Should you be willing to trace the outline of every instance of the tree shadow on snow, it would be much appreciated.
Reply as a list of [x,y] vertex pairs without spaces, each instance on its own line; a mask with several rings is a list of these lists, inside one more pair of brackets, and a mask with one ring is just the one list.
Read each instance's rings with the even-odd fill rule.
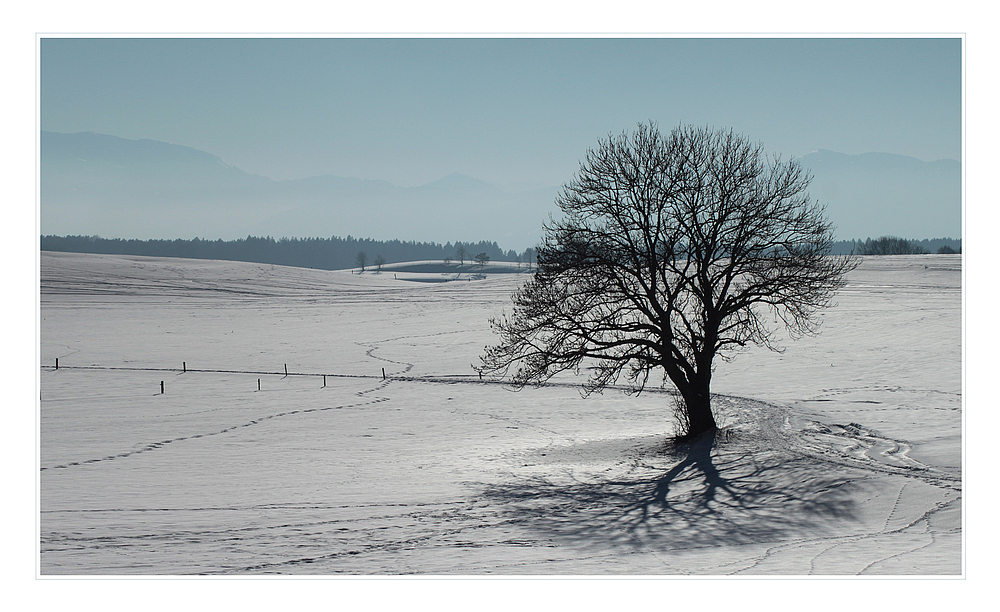
[[[654,458],[657,463],[678,462],[661,474],[584,482],[558,483],[542,477],[488,487],[485,493],[488,500],[506,507],[519,523],[554,542],[605,547],[609,545],[637,548],[655,545],[659,550],[727,546],[803,538],[810,539],[856,531],[859,488],[864,486],[864,476],[854,473],[830,474],[830,466],[779,451],[762,451],[743,448],[738,444],[716,443],[711,435],[671,449],[669,453]],[[655,474],[648,464],[640,471]]]

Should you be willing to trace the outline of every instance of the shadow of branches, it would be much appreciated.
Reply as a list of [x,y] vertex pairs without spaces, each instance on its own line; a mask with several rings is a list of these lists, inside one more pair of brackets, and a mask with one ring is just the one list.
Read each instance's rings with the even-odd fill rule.
[[[748,452],[737,444],[717,443],[709,436],[648,459],[623,477],[585,481],[558,482],[538,477],[490,486],[484,491],[488,501],[501,505],[524,526],[553,541],[582,545],[674,549],[725,546],[796,539],[812,539],[857,530],[858,487],[865,486],[863,475],[856,473],[830,474],[830,467],[776,451]],[[663,464],[675,463],[664,472]]]

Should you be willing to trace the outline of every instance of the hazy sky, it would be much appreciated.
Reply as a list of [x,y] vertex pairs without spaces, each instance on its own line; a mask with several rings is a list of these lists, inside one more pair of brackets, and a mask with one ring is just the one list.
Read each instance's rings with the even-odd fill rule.
[[798,156],[822,148],[848,153],[889,152],[930,160],[961,157],[961,40],[957,38],[765,39],[652,38],[460,39],[269,38],[247,39],[53,39],[41,41],[41,129],[62,132],[93,131],[132,139],[149,138],[203,149],[246,171],[282,180],[324,174],[387,180],[408,187],[458,172],[492,182],[558,185],[569,180],[586,151],[600,138],[651,119],[667,129],[681,123],[731,127],[763,143],[769,151]]

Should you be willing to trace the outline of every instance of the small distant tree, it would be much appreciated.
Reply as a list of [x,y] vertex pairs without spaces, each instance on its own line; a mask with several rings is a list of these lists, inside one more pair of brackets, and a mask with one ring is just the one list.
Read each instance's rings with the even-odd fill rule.
[[380,272],[382,267],[386,262],[385,258],[380,254],[376,256],[373,262],[379,272]]
[[464,265],[464,258],[467,254],[466,248],[462,244],[458,244],[456,252],[456,255],[459,259],[461,265]]
[[453,260],[451,256],[446,256],[443,261],[446,266],[451,264]]
[[482,253],[477,254],[474,259],[479,266],[485,266],[486,263],[490,261],[490,257],[484,252],[480,252]]
[[367,255],[361,250],[356,256],[355,261],[356,265],[359,267],[361,272],[363,272],[367,263]]
[[528,247],[524,252],[523,259],[530,270],[532,263],[536,260],[537,252],[535,248]]

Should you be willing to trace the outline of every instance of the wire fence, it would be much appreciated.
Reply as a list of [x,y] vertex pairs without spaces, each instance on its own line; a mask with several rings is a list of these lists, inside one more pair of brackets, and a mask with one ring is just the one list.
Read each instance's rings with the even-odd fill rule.
[[[180,368],[166,368],[126,366],[72,365],[60,364],[58,358],[53,365],[40,364],[41,369],[51,371],[68,370],[117,371],[159,372],[180,374],[189,373],[239,374],[262,376],[299,377],[311,377],[322,378],[324,388],[328,379],[353,379],[427,383],[434,384],[467,384],[511,386],[511,382],[493,378],[485,378],[481,375],[466,375],[456,374],[416,376],[387,374],[382,367],[380,374],[355,374],[289,371],[286,363],[283,370],[274,371],[264,370],[244,370],[205,368],[188,368],[185,361]],[[544,387],[581,388],[580,382],[558,382],[548,381],[536,386]],[[673,395],[674,391],[660,387],[652,387],[643,389],[643,393],[665,393]],[[606,390],[628,391],[629,387],[622,385],[607,385]],[[161,381],[161,393],[164,385]]]
[[189,368],[185,361],[180,368],[123,366],[77,365],[62,365],[57,358],[53,365],[41,364],[41,369],[51,371],[70,370],[158,372],[182,374],[187,373],[240,374],[263,376],[300,377],[311,377],[322,378],[325,387],[327,378],[420,382],[449,384],[460,383],[505,384],[501,381],[493,379],[483,379],[481,375],[459,375],[413,376],[387,374],[384,368],[377,374],[355,374],[289,371],[286,363],[282,370],[273,371],[267,370],[248,370],[209,368]]

